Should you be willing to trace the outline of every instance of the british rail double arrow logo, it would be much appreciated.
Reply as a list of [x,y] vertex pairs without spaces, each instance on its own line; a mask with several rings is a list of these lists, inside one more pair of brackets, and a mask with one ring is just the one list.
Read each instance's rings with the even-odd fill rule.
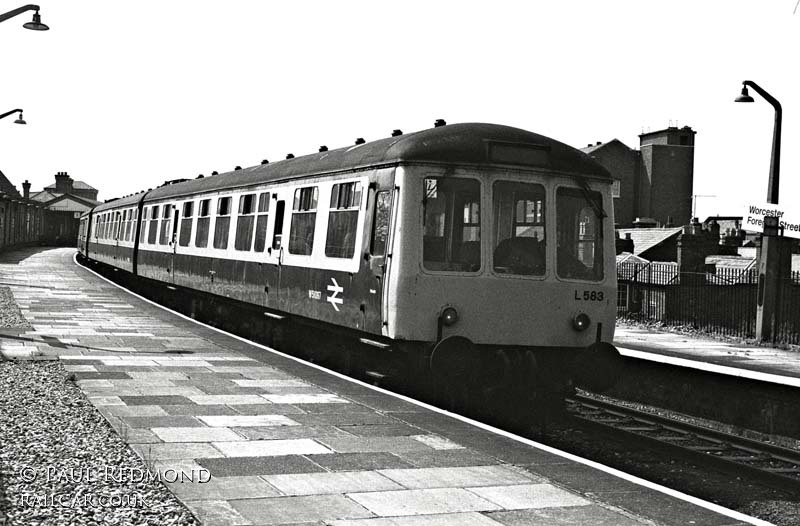
[[339,294],[343,292],[343,287],[339,286],[339,285],[335,278],[331,278],[333,285],[328,285],[327,290],[332,293],[327,297],[326,301],[330,302],[334,308],[338,312],[339,310],[338,304],[339,305],[343,304],[343,299],[339,297]]

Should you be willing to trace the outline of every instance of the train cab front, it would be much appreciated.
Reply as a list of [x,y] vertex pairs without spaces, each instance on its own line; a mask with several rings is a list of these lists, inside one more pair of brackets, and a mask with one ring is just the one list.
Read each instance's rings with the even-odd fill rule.
[[612,343],[616,316],[616,279],[613,219],[605,214],[612,209],[610,184],[561,176],[503,170],[454,170],[438,175],[429,170],[414,179],[406,172],[405,198],[398,240],[402,249],[396,251],[389,297],[394,298],[388,325],[395,338],[430,343],[429,367],[435,382],[465,385],[477,379],[486,390],[551,391],[565,393],[574,385],[597,391],[610,387],[619,377],[621,360]]

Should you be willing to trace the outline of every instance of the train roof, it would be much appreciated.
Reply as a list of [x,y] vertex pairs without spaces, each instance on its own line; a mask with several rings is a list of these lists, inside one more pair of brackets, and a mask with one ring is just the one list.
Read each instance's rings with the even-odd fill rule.
[[[243,187],[269,182],[404,163],[440,163],[464,165],[512,165],[518,167],[537,168],[572,174],[610,179],[609,172],[586,154],[568,145],[538,134],[509,126],[481,123],[462,123],[436,127],[416,132],[270,163],[163,186],[150,191],[146,197],[148,201],[239,187]],[[140,200],[138,195],[100,205],[96,211],[112,208]]]

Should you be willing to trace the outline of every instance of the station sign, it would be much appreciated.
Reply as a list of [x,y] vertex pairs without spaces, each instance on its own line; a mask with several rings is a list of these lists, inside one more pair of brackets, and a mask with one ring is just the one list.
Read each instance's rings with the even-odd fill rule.
[[769,236],[783,235],[785,237],[800,238],[800,210],[792,209],[784,205],[752,202],[744,206],[742,229],[746,231],[762,233]]

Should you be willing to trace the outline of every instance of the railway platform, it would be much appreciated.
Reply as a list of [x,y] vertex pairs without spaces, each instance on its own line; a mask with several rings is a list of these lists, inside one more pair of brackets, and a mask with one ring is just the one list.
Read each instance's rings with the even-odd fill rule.
[[74,249],[37,249],[0,261],[0,280],[9,287],[32,329],[1,332],[0,350],[7,359],[58,359],[72,372],[88,398],[141,457],[152,461],[159,470],[208,471],[212,480],[205,483],[175,483],[169,488],[205,525],[329,524],[345,526],[583,524],[624,526],[638,524],[688,524],[719,525],[764,524],[745,516],[490,427],[387,392],[224,333],[165,310],[110,283],[73,262]]
[[723,342],[709,338],[623,326],[618,326],[615,333],[615,344],[624,356],[649,361],[672,365],[792,387],[800,387],[800,351],[786,350],[770,347]]

